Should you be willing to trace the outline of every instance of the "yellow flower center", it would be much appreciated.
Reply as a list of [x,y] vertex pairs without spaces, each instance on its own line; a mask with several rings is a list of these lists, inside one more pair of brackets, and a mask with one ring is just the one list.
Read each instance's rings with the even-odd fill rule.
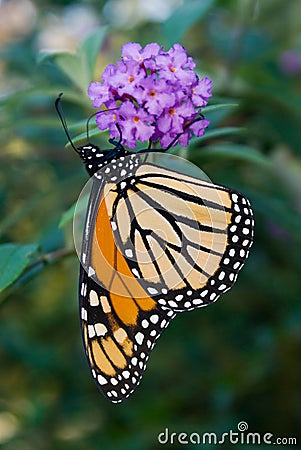
[[136,116],[133,118],[134,122],[138,123],[140,121],[139,117]]
[[176,114],[175,113],[175,109],[173,108],[172,108],[169,110],[169,114],[172,115]]
[[129,77],[129,82],[133,83],[132,82],[134,81],[134,77],[132,76]]
[[176,68],[172,66],[168,68],[170,69],[169,70],[172,72],[176,72]]
[[149,94],[151,97],[155,97],[156,95],[156,91],[152,90],[151,90]]

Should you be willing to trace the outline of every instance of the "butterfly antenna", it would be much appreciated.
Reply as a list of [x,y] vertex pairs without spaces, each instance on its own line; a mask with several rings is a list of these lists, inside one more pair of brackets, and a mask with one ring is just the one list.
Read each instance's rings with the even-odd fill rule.
[[[109,108],[111,109],[107,109],[100,111],[98,111],[94,113],[87,119],[86,128],[87,142],[90,143],[89,131],[89,127],[91,119],[99,114],[101,114],[110,111],[118,109],[119,108]],[[121,137],[121,132],[120,128],[117,127],[117,128],[119,132]],[[120,144],[121,140],[121,138],[119,142]],[[118,125],[117,123],[116,125]]]
[[64,130],[68,140],[73,149],[78,153],[78,150],[74,144],[69,133],[68,127],[66,121],[62,108],[61,103],[61,99],[63,95],[63,93],[60,93],[57,98],[55,102],[55,107],[58,115],[60,119]]
[[89,130],[89,125],[92,118],[96,116],[96,115],[100,113],[100,111],[97,112],[93,114],[87,119],[86,128],[87,142],[90,143]]

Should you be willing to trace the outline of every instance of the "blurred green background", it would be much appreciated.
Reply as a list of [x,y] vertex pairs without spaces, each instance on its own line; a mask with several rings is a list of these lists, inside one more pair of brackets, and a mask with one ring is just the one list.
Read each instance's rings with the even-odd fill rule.
[[[0,62],[1,142],[0,197],[1,209],[0,284],[3,289],[0,299],[0,447],[6,450],[78,450],[183,448],[180,444],[159,445],[157,437],[166,427],[176,433],[236,431],[238,422],[247,421],[250,432],[273,433],[274,437],[299,437],[301,421],[300,369],[301,335],[301,231],[301,3],[297,0],[198,1],[194,0],[89,0],[78,2],[63,0],[1,0],[0,5]],[[178,316],[162,336],[151,357],[141,384],[134,395],[121,405],[112,405],[100,395],[90,376],[82,347],[79,327],[77,297],[78,260],[73,248],[71,221],[63,215],[73,205],[88,177],[76,155],[64,147],[66,140],[53,106],[58,92],[64,91],[64,108],[72,136],[83,134],[87,116],[93,112],[86,91],[89,81],[98,80],[105,65],[119,59],[121,45],[127,41],[150,42],[157,41],[167,49],[179,41],[195,59],[199,74],[213,79],[213,97],[207,114],[212,123],[205,137],[192,141],[189,149],[177,148],[177,153],[199,165],[215,182],[236,188],[248,196],[253,206],[256,225],[254,246],[235,287],[213,306]],[[108,136],[100,133],[94,140],[104,148]],[[197,448],[192,443],[185,448]]]

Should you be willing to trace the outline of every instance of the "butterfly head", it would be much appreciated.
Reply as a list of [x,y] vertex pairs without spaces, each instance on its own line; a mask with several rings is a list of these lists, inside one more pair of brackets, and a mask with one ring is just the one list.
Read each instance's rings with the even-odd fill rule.
[[92,176],[100,169],[113,161],[130,154],[123,146],[119,141],[113,139],[109,139],[109,143],[112,145],[112,149],[102,150],[97,146],[91,143],[90,142],[86,144],[75,149],[85,165],[86,169],[90,176]]

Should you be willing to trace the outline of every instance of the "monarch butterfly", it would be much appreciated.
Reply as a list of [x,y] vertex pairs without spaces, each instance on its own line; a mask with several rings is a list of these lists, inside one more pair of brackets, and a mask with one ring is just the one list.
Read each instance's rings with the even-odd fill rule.
[[113,148],[103,151],[89,142],[78,148],[73,144],[59,106],[61,94],[56,101],[56,107],[68,139],[73,148],[82,159],[89,174],[93,179],[86,217],[80,258],[79,299],[83,342],[93,378],[101,392],[113,403],[121,402],[133,392],[140,381],[150,354],[158,337],[178,313],[209,305],[216,300],[233,285],[248,255],[253,239],[253,216],[249,201],[238,192],[172,169],[161,167],[151,161],[147,152],[130,153],[123,147],[121,134],[119,140],[109,139]]

